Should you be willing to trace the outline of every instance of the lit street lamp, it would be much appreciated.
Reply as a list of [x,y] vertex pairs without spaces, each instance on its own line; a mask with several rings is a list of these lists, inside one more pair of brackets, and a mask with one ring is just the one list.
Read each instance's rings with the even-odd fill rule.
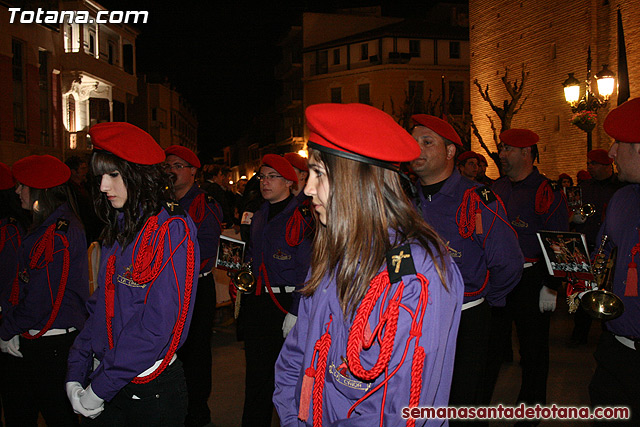
[[585,82],[586,86],[584,95],[580,98],[580,81],[574,77],[574,73],[568,73],[569,77],[563,82],[565,98],[570,105],[574,114],[572,118],[571,123],[587,133],[587,151],[592,151],[592,136],[591,134],[597,123],[597,113],[599,109],[606,106],[611,95],[613,94],[615,86],[615,74],[608,69],[606,64],[603,65],[603,69],[595,75],[597,86],[597,92],[592,91],[591,70],[591,50],[589,46],[587,61],[587,76]]

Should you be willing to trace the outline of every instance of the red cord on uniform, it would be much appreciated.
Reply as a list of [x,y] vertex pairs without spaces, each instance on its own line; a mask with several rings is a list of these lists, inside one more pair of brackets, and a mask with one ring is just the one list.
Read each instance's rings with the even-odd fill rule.
[[[58,252],[63,251],[63,266],[55,300],[53,301],[51,314],[44,327],[36,334],[32,335],[28,332],[23,333],[22,336],[27,339],[35,339],[44,335],[52,326],[56,318],[60,308],[68,280],[70,264],[69,244],[66,236],[55,233],[56,225],[55,223],[49,226],[43,235],[36,243],[32,249],[31,253],[30,266],[31,269],[42,268],[46,266],[48,272],[48,264],[53,261],[55,241],[56,234],[61,240],[64,247]],[[40,264],[40,258],[44,255],[43,260],[45,264]],[[51,284],[49,280],[49,288],[51,291]]]
[[548,180],[544,180],[537,189],[535,199],[535,214],[540,215],[547,213],[553,202],[555,197],[551,186]]

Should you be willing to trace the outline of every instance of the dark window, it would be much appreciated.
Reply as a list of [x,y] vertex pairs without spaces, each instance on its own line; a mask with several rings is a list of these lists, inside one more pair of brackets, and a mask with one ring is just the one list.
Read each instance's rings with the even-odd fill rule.
[[115,47],[113,42],[109,41],[108,44],[108,63],[112,65],[114,64]]
[[361,44],[361,54],[360,59],[363,60],[367,60],[369,57],[368,48],[368,44],[364,43],[366,44]]
[[334,49],[333,52],[333,64],[335,65],[339,65],[340,63],[340,49]]
[[324,50],[325,51],[319,51],[318,54],[317,70],[317,74],[324,74],[328,73],[328,51]]
[[123,102],[117,101],[114,100],[112,104],[113,106],[113,121],[116,122],[124,122],[126,121],[125,112],[125,106]]
[[50,113],[50,107],[52,100],[50,91],[48,65],[48,55],[46,51],[39,51],[39,87],[40,109],[41,139],[42,146],[51,146]]
[[464,109],[464,82],[460,81],[450,81],[449,84],[449,113],[457,115],[462,114]]
[[13,91],[13,104],[14,126],[14,142],[26,143],[25,103],[24,66],[24,58],[23,60],[24,45],[20,40],[12,39],[12,69]]
[[409,52],[411,57],[420,57],[420,40],[409,40]]
[[93,125],[104,122],[109,122],[110,120],[109,102],[107,99],[97,98],[90,98],[89,102],[90,112],[90,124]]
[[342,103],[342,91],[340,87],[336,88],[331,88],[331,103]]
[[90,32],[89,35],[89,52],[94,55],[96,50],[95,47],[95,34],[92,32]]
[[459,59],[460,57],[460,42],[458,41],[453,41],[449,42],[449,58],[454,59]]
[[368,84],[362,84],[358,85],[358,102],[364,104],[371,104],[370,99],[370,85]]

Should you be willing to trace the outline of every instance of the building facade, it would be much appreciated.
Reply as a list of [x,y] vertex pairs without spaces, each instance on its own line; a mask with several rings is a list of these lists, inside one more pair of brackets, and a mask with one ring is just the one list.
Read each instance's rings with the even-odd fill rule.
[[[640,88],[640,50],[633,47],[640,45],[640,0],[571,0],[563,2],[548,2],[493,0],[469,0],[470,41],[470,80],[477,79],[482,86],[489,85],[492,101],[499,106],[509,97],[500,80],[508,67],[513,77],[519,77],[523,66],[529,74],[525,89],[526,102],[523,107],[513,118],[512,127],[529,128],[540,135],[540,170],[550,178],[556,179],[560,173],[568,173],[575,179],[577,170],[586,169],[587,135],[571,123],[572,112],[564,97],[562,84],[570,72],[583,82],[587,74],[587,53],[590,47],[592,60],[591,75],[598,73],[604,64],[618,76],[619,72],[618,62],[617,11],[621,11],[626,45],[631,97],[638,96]],[[498,119],[476,90],[471,88],[471,112],[483,138],[494,149],[493,134],[486,114]],[[602,122],[611,108],[617,106],[617,96],[614,92],[609,107],[598,111],[598,123],[593,132],[593,148],[608,148],[612,141],[602,129]],[[497,178],[497,167],[491,164],[487,174]],[[474,150],[484,152],[474,138]]]

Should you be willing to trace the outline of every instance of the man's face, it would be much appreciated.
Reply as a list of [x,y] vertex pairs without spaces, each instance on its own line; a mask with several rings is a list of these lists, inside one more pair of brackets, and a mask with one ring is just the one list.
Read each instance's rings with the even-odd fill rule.
[[263,198],[267,201],[273,204],[281,201],[285,199],[289,196],[292,183],[292,181],[287,180],[280,175],[276,170],[268,166],[264,165],[259,169],[260,188]]
[[512,177],[517,176],[525,165],[525,157],[524,148],[515,147],[503,144],[501,144],[499,155],[503,171],[507,176]]
[[[412,135],[419,145],[421,150],[420,156],[409,163],[416,174],[422,179],[427,179],[432,176],[436,176],[443,173],[447,169],[449,161],[452,157],[450,153],[452,151],[446,145],[443,138],[431,129],[423,126],[417,126],[412,130]],[[453,147],[453,152],[455,155],[455,147]]]
[[466,160],[464,164],[460,168],[460,173],[464,176],[472,180],[475,180],[478,174],[478,160],[473,158]]
[[593,179],[600,180],[608,178],[611,175],[612,171],[611,165],[607,165],[596,162],[592,160],[588,159],[587,162],[587,170]]
[[177,194],[183,191],[188,191],[194,183],[196,171],[196,168],[192,166],[180,157],[171,154],[166,157],[165,163],[166,167],[173,178],[174,182],[174,187]]
[[79,165],[77,171],[71,170],[72,174],[77,182],[84,182],[86,178],[86,176],[89,170],[87,162],[84,162]]
[[640,183],[640,143],[625,143],[615,142],[609,151],[609,156],[613,158],[618,170],[618,176],[620,180],[632,183]]

